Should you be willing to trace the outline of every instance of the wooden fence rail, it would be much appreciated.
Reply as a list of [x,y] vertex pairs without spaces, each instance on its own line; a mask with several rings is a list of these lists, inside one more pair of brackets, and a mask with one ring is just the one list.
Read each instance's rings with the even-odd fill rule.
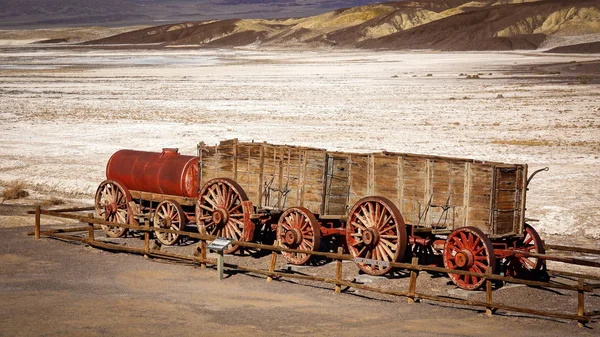
[[[485,308],[487,314],[491,315],[493,310],[503,310],[577,321],[579,326],[589,323],[597,311],[585,312],[585,292],[594,292],[596,285],[586,285],[583,280],[593,278],[583,274],[561,272],[557,273],[577,278],[577,285],[571,285],[519,279],[491,274],[491,268],[484,273],[477,273],[418,264],[418,259],[414,258],[411,263],[390,262],[391,267],[410,270],[409,289],[405,291],[382,289],[342,279],[342,261],[355,259],[352,255],[342,253],[340,248],[337,253],[298,250],[285,248],[275,245],[267,245],[233,240],[232,244],[272,252],[269,267],[263,270],[225,262],[226,267],[267,276],[267,282],[271,282],[274,278],[292,278],[322,282],[335,285],[335,292],[340,293],[343,286],[384,294],[407,297],[410,304],[421,299],[468,306]],[[207,242],[217,238],[203,233],[173,230],[150,226],[148,221],[142,226],[109,222],[102,219],[94,218],[92,213],[86,216],[66,213],[59,210],[43,210],[38,206],[35,212],[35,229],[34,234],[37,240],[41,235],[64,240],[75,240],[97,248],[139,254],[150,257],[169,259],[197,264],[203,267],[216,264],[217,260],[207,257]],[[576,314],[546,311],[510,306],[493,302],[492,289],[492,281],[499,281],[530,286],[568,290],[577,292],[578,304]],[[417,292],[417,279],[420,271],[474,276],[486,280],[486,301],[479,301],[433,295]],[[336,278],[330,278],[275,271],[278,252],[287,252],[307,254],[327,258],[336,262]],[[160,251],[160,246],[151,248],[149,242],[150,232],[174,233],[199,240],[195,253],[191,256]],[[94,230],[100,229],[98,225],[106,225],[126,228],[144,233],[144,248],[129,247],[97,241],[94,236]],[[42,214],[50,216],[77,220],[89,224],[84,227],[40,231],[40,219]],[[88,231],[88,237],[86,238],[63,234],[78,231]]]

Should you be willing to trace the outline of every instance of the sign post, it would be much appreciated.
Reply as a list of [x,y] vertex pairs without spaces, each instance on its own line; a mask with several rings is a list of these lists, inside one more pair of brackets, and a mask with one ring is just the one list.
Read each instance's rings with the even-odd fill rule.
[[223,251],[231,244],[232,240],[227,238],[217,238],[208,245],[207,249],[217,252],[218,256],[217,257],[217,271],[219,280],[222,280],[223,278],[224,260]]

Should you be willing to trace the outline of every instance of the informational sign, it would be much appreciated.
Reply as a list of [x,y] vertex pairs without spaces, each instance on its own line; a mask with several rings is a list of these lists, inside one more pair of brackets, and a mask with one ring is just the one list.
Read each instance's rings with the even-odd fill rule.
[[232,240],[225,238],[217,238],[209,244],[208,244],[207,248],[210,250],[221,252],[225,249],[231,244]]
[[381,261],[372,259],[360,258],[353,258],[354,262],[362,264],[375,265],[381,266],[384,267],[389,267],[390,263],[387,261]]

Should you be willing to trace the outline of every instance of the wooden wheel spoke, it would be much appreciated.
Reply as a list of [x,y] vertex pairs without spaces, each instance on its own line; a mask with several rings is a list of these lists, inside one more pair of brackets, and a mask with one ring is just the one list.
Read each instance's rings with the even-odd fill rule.
[[451,238],[459,249],[463,249],[465,248],[463,244],[459,238],[455,236],[451,237]]
[[367,228],[361,224],[360,224],[357,222],[351,222],[351,225],[359,228],[364,231],[365,230],[367,230]]
[[[210,208],[207,207],[209,206],[202,207],[210,211],[212,211],[218,208],[218,206],[216,202],[208,196],[206,195],[205,194],[202,198],[209,204],[214,207]],[[201,207],[204,206],[203,204]]]

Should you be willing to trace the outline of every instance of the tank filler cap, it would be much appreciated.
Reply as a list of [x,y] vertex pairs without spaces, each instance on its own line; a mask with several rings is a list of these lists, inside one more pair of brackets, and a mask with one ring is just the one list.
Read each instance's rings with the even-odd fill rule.
[[178,154],[178,148],[163,148],[162,150],[162,154],[163,156],[168,155],[174,155]]

